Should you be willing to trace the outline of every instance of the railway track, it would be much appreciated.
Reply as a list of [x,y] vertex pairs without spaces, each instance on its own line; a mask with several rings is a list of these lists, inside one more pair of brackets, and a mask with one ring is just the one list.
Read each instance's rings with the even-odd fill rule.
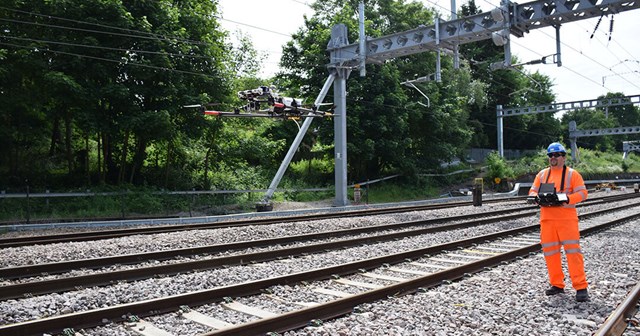
[[[378,208],[301,215],[295,216],[274,217],[212,222],[204,216],[198,219],[189,218],[190,224],[180,224],[180,219],[173,218],[132,221],[141,226],[148,225],[154,225],[150,227],[136,227],[132,228],[97,231],[32,236],[9,238],[0,238],[0,248],[6,248],[42,244],[62,243],[74,241],[88,241],[124,237],[132,235],[146,235],[181,231],[211,229],[273,224],[320,220],[324,219],[357,217],[418,211],[426,211],[474,205],[472,201],[463,201],[459,202],[450,202],[439,204],[435,204]],[[483,203],[521,202],[526,198],[522,197],[515,197],[513,198],[502,198],[485,200]],[[591,202],[603,202],[606,198],[589,200]],[[614,199],[622,196],[609,196]],[[195,221],[204,221],[199,224]]]
[[[104,324],[105,321],[117,322],[130,315],[133,321],[139,317],[179,311],[187,318],[191,317],[201,323],[208,321],[208,328],[224,328],[215,334],[251,335],[274,331],[281,331],[302,326],[312,320],[320,320],[347,313],[355,306],[361,303],[382,298],[388,295],[415,291],[419,287],[429,287],[447,280],[457,279],[466,274],[479,271],[486,267],[510,260],[515,256],[521,256],[539,249],[536,236],[527,233],[537,228],[537,224],[529,226],[438,245],[416,250],[340,265],[302,272],[288,276],[283,276],[222,287],[210,290],[183,294],[171,297],[128,304],[103,309],[47,318],[41,320],[24,322],[0,327],[0,333],[28,335],[54,330],[63,330],[68,327],[82,328]],[[356,280],[343,279],[342,275],[355,274],[360,278],[364,277],[375,278],[377,273],[389,271],[400,273],[404,267],[404,274],[423,275],[415,279],[377,275],[377,280],[401,282],[396,284],[375,289],[360,295],[346,295],[328,291],[324,293],[338,294],[346,297],[332,301],[334,306],[310,302],[314,306],[281,315],[287,321],[285,326],[274,317],[266,318],[241,326],[233,327],[220,324],[211,318],[207,319],[198,313],[193,313],[186,305],[191,307],[223,301],[228,306],[248,314],[260,312],[228,298],[249,295],[273,286],[334,277],[333,281],[356,287],[363,286],[364,282]],[[153,326],[144,321],[129,322],[132,329],[147,330],[148,335],[162,335],[152,333]],[[603,225],[600,229],[637,217],[638,213]],[[452,267],[445,266],[448,259],[451,264],[458,264],[465,259],[472,262]],[[339,245],[331,247],[316,247],[316,252],[323,249],[345,247]],[[436,253],[444,254],[444,258],[424,255]],[[583,217],[600,215],[605,211],[589,214],[584,214]],[[507,235],[524,235],[519,238],[503,238]],[[590,234],[598,228],[584,230],[584,234]],[[454,253],[441,250],[465,249]],[[273,260],[275,257],[252,260],[255,261]],[[417,267],[425,267],[422,271],[414,269]],[[301,251],[298,253],[314,253],[311,251]],[[366,240],[357,243],[372,243]],[[382,267],[382,271],[371,271]],[[277,298],[286,303],[287,299]],[[342,303],[347,308],[339,308]],[[472,248],[472,244],[481,244]],[[268,315],[260,313],[264,318]],[[620,210],[612,208],[610,211]],[[490,243],[483,242],[490,239]]]
[[[176,218],[145,220],[136,221],[137,225],[154,225],[150,227],[141,227],[70,233],[6,238],[0,238],[0,249],[14,247],[27,246],[37,244],[48,244],[109,239],[134,235],[146,235],[193,230],[213,229],[272,224],[319,220],[324,219],[357,217],[418,211],[426,211],[474,205],[470,200],[462,202],[452,202],[440,204],[392,207],[346,211],[281,217],[211,222],[205,217],[200,218],[205,223],[187,224],[176,224]],[[612,201],[629,197],[634,197],[633,194],[623,194],[587,199],[584,204],[593,204]],[[484,203],[521,202],[527,197],[515,197],[513,198],[502,198],[485,200]]]
[[[210,258],[200,260],[174,263],[158,266],[137,267],[125,270],[110,271],[80,276],[66,276],[55,279],[8,284],[0,287],[0,300],[5,300],[66,291],[95,286],[104,286],[120,281],[133,281],[188,272],[199,271],[235,265],[242,265],[273,260],[280,258],[288,258],[310,253],[316,253],[378,242],[390,241],[401,238],[448,231],[535,216],[538,210],[528,210],[536,207],[523,207],[520,212],[513,214],[514,210],[504,210],[478,215],[463,215],[446,218],[398,223],[370,227],[293,236],[257,241],[250,241],[202,247],[195,249],[165,251],[45,264],[4,268],[0,269],[0,278],[7,280],[24,279],[30,277],[63,273],[79,269],[94,269],[130,263],[139,263],[145,261],[173,258],[180,256],[229,251],[304,242],[326,238],[347,237],[345,240],[312,243],[273,250]],[[580,216],[585,218],[637,206],[633,204],[628,204]],[[393,229],[397,230],[405,228],[411,229],[355,238],[348,237],[360,234],[368,234]],[[432,225],[444,222],[457,222],[453,224]],[[538,225],[531,225],[526,230],[535,229]]]
[[638,307],[640,303],[640,281],[629,293],[615,310],[611,313],[607,319],[594,334],[594,336],[619,335],[623,335],[626,329],[630,326],[637,330],[638,326],[640,326],[640,320],[635,316],[638,312]]
[[[357,217],[399,213],[415,211],[425,211],[460,207],[473,205],[473,201],[462,201],[437,204],[389,207],[324,213],[309,214],[305,215],[250,219],[210,222],[213,220],[209,217],[154,219],[130,221],[139,226],[154,225],[150,227],[136,227],[132,228],[57,234],[7,238],[0,238],[0,248],[16,247],[37,244],[47,244],[62,243],[74,241],[89,241],[122,237],[134,235],[144,235],[193,230],[215,229],[257,225],[264,225],[305,221],[310,221],[333,218],[340,218]],[[587,199],[584,204],[594,204],[631,196],[627,195],[614,195]],[[527,197],[512,197],[508,198],[485,199],[482,203],[521,202]],[[189,224],[179,224],[187,220]]]

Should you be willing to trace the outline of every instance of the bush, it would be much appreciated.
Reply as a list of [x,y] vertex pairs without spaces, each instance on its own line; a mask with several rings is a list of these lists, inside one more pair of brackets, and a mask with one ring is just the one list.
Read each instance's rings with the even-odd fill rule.
[[311,185],[325,185],[332,182],[334,177],[333,170],[334,172],[334,164],[332,160],[314,159],[308,160],[301,160],[297,162],[292,162],[289,169],[291,177],[295,179]]
[[511,179],[515,178],[515,174],[513,168],[507,164],[504,158],[500,157],[500,155],[496,152],[492,152],[487,156],[486,161],[488,165],[488,169],[486,178],[489,179],[488,183],[493,184],[496,178],[500,178],[502,180]]

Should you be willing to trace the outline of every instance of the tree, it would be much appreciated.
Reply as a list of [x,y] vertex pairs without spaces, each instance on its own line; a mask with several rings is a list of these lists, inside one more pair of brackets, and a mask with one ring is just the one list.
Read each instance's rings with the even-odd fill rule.
[[[487,85],[486,89],[488,100],[486,104],[473,106],[471,112],[469,125],[474,131],[471,146],[497,148],[496,106],[501,105],[505,108],[521,106],[533,106],[551,103],[556,99],[551,90],[552,84],[549,78],[537,72],[533,74],[527,73],[522,66],[516,67],[509,70],[501,70],[491,71],[490,66],[493,62],[504,62],[504,52],[502,47],[495,46],[491,40],[483,40],[460,46],[460,50],[462,57],[468,60],[475,80],[481,81]],[[552,114],[539,114],[526,116],[503,118],[505,132],[504,139],[505,148],[522,149],[532,149],[542,147],[551,138],[559,136],[560,129],[559,124]],[[467,4],[463,5],[460,13],[463,17],[481,13],[474,0],[470,0]],[[518,59],[512,56],[512,64],[518,64]]]
[[[425,99],[414,90],[404,88],[400,83],[417,75],[424,76],[435,69],[435,53],[424,53],[390,61],[380,65],[367,65],[367,75],[364,79],[353,75],[348,79],[347,118],[347,134],[349,158],[349,173],[354,181],[392,172],[410,173],[424,169],[430,169],[460,153],[469,140],[471,134],[466,127],[468,112],[467,101],[454,94],[467,94],[477,88],[464,73],[468,73],[468,68],[460,70],[462,74],[446,69],[448,82],[441,84],[430,83],[423,87],[429,94],[432,107],[426,108],[414,103]],[[293,39],[284,49],[281,65],[287,70],[278,78],[290,88],[300,88],[301,92],[310,96],[317,94],[328,75],[324,65],[328,58],[326,47],[332,26],[338,23],[347,24],[350,41],[356,41],[358,32],[356,9],[359,1],[332,0],[328,1],[317,1],[312,5],[316,14],[310,18],[305,18],[305,26],[293,35]],[[415,2],[379,0],[367,2],[365,11],[367,36],[380,36],[434,22],[434,13]],[[321,143],[330,144],[333,139],[333,123],[325,120],[318,128],[318,135]],[[445,67],[451,67],[451,61],[445,61]]]
[[[217,3],[205,0],[124,2],[110,0],[104,1],[55,0],[51,1],[13,2],[0,10],[11,21],[2,21],[3,35],[0,56],[4,58],[0,70],[0,90],[7,109],[0,112],[7,129],[0,134],[3,147],[11,164],[0,163],[0,167],[20,179],[31,176],[39,176],[38,172],[65,163],[70,181],[88,181],[74,178],[78,173],[90,178],[89,168],[95,167],[101,180],[110,183],[145,183],[143,172],[149,149],[166,148],[162,158],[156,157],[156,162],[164,161],[166,173],[170,165],[184,166],[183,157],[174,155],[177,143],[201,135],[206,123],[202,117],[181,107],[194,102],[194,98],[204,95],[216,100],[223,100],[229,93],[231,76],[225,69],[229,54],[215,16]],[[33,156],[46,157],[46,161],[30,160]],[[29,128],[34,129],[32,134],[23,131]],[[88,164],[91,158],[96,160],[94,165]]]

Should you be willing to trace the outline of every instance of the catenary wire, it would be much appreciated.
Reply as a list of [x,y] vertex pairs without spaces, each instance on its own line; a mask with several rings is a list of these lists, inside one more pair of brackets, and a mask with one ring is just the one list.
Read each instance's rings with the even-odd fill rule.
[[[90,56],[57,51],[48,49],[41,49],[46,50],[51,52],[72,55],[80,57],[85,57],[102,60],[121,63],[119,61],[102,58]],[[200,75],[204,74],[190,72],[160,67],[151,66],[132,63],[128,63],[133,65],[165,70]],[[268,32],[291,37],[289,35],[262,28],[230,20],[222,19],[224,20],[238,24],[245,25],[253,28],[258,29]],[[27,47],[9,44],[4,43],[5,45],[9,45],[17,47],[29,48]],[[437,5],[441,8],[442,6]],[[397,109],[398,107],[393,106]],[[133,37],[138,37],[137,35]]]
[[[168,36],[153,33],[130,29],[123,28],[102,24],[71,19],[48,15],[44,15],[36,13],[18,10],[0,6],[0,9],[31,15],[78,23],[123,31],[127,32],[143,34],[148,36],[133,35],[127,34],[117,34],[120,36],[137,38],[138,37],[149,39],[150,38],[163,40],[173,42],[177,41],[180,42],[207,46],[211,43],[174,37],[166,37]],[[291,35],[278,32],[251,25],[244,23],[231,20],[220,17],[215,17],[217,19],[245,26],[288,37],[291,37]],[[52,27],[64,29],[110,34],[112,33],[105,31],[86,30],[74,27],[58,26],[48,25]],[[18,20],[4,19],[7,21],[16,23],[20,23],[40,25],[47,25],[34,22],[16,21]],[[140,52],[145,52],[154,53],[150,51],[137,51]],[[274,52],[267,50],[272,53]]]
[[[55,25],[33,22],[23,21],[11,19],[4,18],[0,18],[0,21],[10,22],[20,24],[41,26],[43,27],[70,30],[80,31],[100,34],[104,34],[124,37],[137,38],[151,40],[158,40],[158,37],[148,36],[144,36],[127,34],[89,29],[80,28],[63,26],[59,25]],[[166,40],[172,42],[169,38]]]
[[[620,74],[612,70],[608,67],[589,56],[584,53],[583,53],[572,46],[565,43],[566,42],[561,42],[561,44],[569,48],[582,55],[593,62],[599,65],[603,68],[610,71],[615,75],[620,76]],[[621,78],[622,78],[630,84],[640,89],[640,86],[637,85],[626,78],[621,76]],[[545,35],[551,38],[553,38],[552,36],[545,32],[541,30],[540,32]]]
[[[91,30],[79,28],[45,24],[34,22],[20,21],[0,18],[0,22],[2,20],[15,23],[19,23],[64,29],[81,31],[105,34],[112,34],[120,36],[138,38],[158,40],[152,36],[163,36],[160,35],[132,30],[98,24],[94,25],[128,31],[138,32],[150,35],[151,36],[145,36],[134,35],[115,33],[104,31]],[[175,54],[164,52],[160,52],[141,50],[131,50],[97,46],[92,46],[62,42],[6,36],[5,34],[5,38],[13,39],[30,40],[36,42],[74,46],[98,49],[113,50],[118,50],[142,53],[175,55],[181,57],[204,58],[209,58],[205,56],[179,54]],[[292,36],[254,26],[222,18],[218,18],[218,19],[263,30],[272,33],[291,37]],[[210,45],[207,43],[190,40],[178,39],[176,40],[192,43],[196,43],[200,45]],[[91,23],[81,21],[54,17],[58,19],[89,24]],[[278,54],[279,52],[268,50],[262,50],[274,54]],[[171,39],[166,37],[160,39],[168,41],[172,41]],[[265,62],[272,64],[278,64],[278,62]],[[0,9],[5,7],[0,7]]]
[[[614,90],[594,80],[575,70],[570,68],[565,65],[564,68],[577,75],[578,76],[583,78],[593,83],[598,86],[602,86],[610,92],[613,92]],[[544,56],[539,53],[530,49],[526,46],[520,44],[514,41],[511,42],[516,45],[528,50],[531,52],[540,56]],[[452,11],[445,8],[438,4],[433,2],[434,1],[424,0],[434,5],[444,9],[452,13]],[[497,6],[486,0],[483,0],[492,6],[498,8]],[[599,64],[604,67],[603,65],[594,60],[590,58],[589,59]],[[552,37],[545,33],[545,34],[553,39]],[[632,83],[636,87],[638,86]],[[567,44],[563,43],[564,44],[568,46]],[[572,48],[571,46],[568,47]]]
[[[72,22],[90,25],[129,32],[142,34],[172,42],[176,41],[201,45],[210,45],[205,42],[173,37],[166,37],[168,36],[153,33],[130,29],[123,28],[102,24],[88,22],[84,21],[65,18],[48,15],[44,15],[31,12],[18,10],[0,6],[0,9],[2,9],[20,13]],[[292,37],[291,35],[240,22],[220,17],[214,17],[217,19],[252,28],[287,37]],[[74,30],[82,30],[81,28],[58,26],[48,26],[58,28]],[[15,23],[20,23],[46,25],[33,22],[26,22],[8,19],[5,19]],[[137,35],[123,34],[119,36],[132,37],[139,37],[148,38],[148,37]],[[109,34],[111,32],[88,30],[85,31]],[[300,3],[309,6],[306,3],[298,2]]]
[[[177,41],[201,45],[205,45],[208,43],[204,42],[180,38],[178,37],[167,37],[169,36],[154,33],[137,30],[118,27],[99,23],[93,23],[85,21],[78,20],[48,15],[14,9],[0,6],[0,10],[1,9],[18,13],[58,20],[71,22],[94,26],[105,28],[118,30],[133,33],[137,33],[151,36],[162,40],[171,41]],[[138,37],[138,35],[128,35],[131,37]],[[74,27],[69,27],[72,29]]]
[[[277,32],[259,27],[242,23],[241,22],[231,21],[233,20],[221,19],[227,21],[242,25],[245,25],[253,28],[258,29],[272,33],[282,35],[291,37],[290,36],[292,35],[289,35]],[[430,2],[440,7],[445,8],[439,5],[432,2]],[[572,71],[578,75],[582,75],[579,73],[574,71]],[[270,62],[276,64],[278,63],[276,62]],[[591,79],[584,77],[587,79],[591,80]],[[74,28],[69,28],[72,29]],[[136,37],[138,36],[133,36]]]
[[237,24],[245,26],[263,31],[283,36],[288,37],[292,37],[292,35],[291,34],[287,34],[271,30],[256,26],[236,21],[228,19],[222,18],[218,18],[218,19]]
[[133,53],[143,53],[148,54],[167,55],[180,57],[187,58],[192,58],[213,59],[213,57],[203,56],[197,55],[179,54],[166,52],[148,51],[147,50],[131,49],[116,48],[101,46],[95,46],[82,44],[45,40],[26,38],[16,37],[3,35],[5,36],[0,36],[2,38],[25,41],[29,41],[48,44],[55,44],[67,46],[74,46],[93,49],[99,49],[115,51],[121,51]]
[[29,46],[25,46],[2,42],[0,42],[0,45],[10,46],[13,47],[27,49],[36,49],[40,51],[45,51],[60,54],[68,55],[83,58],[93,59],[98,60],[111,62],[115,63],[119,63],[123,65],[129,65],[147,68],[159,70],[175,72],[200,76],[214,78],[219,78],[207,74],[168,68],[144,64],[135,63],[131,62],[122,62],[122,60],[117,60],[99,57],[86,55],[67,52],[61,51],[52,50],[47,48],[42,48]]
[[[564,66],[566,68],[574,73],[599,86],[601,84],[592,79],[587,77],[580,73],[568,67]],[[514,41],[510,42],[514,44],[530,51],[542,57],[543,55],[531,49],[526,46],[521,44]],[[450,12],[452,13],[454,12],[442,6],[437,3],[430,0],[423,0],[425,1]],[[606,87],[605,87],[607,90],[612,91],[612,90]],[[494,5],[485,0],[487,2],[493,6],[495,6]],[[597,63],[596,61],[590,58],[588,59],[590,59]],[[600,65],[604,67],[602,64],[598,63]],[[545,33],[548,37],[549,35]]]
[[[590,81],[599,86],[601,84],[597,82],[592,79],[587,77],[580,73],[574,70],[567,67],[567,69],[574,73],[575,74],[584,78]],[[282,35],[285,35],[281,33],[275,32],[259,27],[248,25],[247,26],[265,31],[266,31]],[[540,57],[544,56],[518,43],[512,42],[532,52],[537,53]],[[438,4],[428,0],[426,1],[429,2],[439,7],[449,11],[449,10],[443,7]],[[343,58],[339,60],[349,60],[352,58]],[[605,86],[606,90],[612,91],[612,90],[608,88]],[[355,57],[356,53],[354,52],[349,52],[352,53]],[[230,21],[239,24],[243,24],[236,22],[232,21]],[[289,36],[291,35],[286,35]]]

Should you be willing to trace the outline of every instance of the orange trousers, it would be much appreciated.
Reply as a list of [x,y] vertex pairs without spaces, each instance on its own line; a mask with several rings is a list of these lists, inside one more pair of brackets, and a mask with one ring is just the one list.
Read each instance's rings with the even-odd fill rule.
[[555,287],[564,288],[564,274],[562,268],[561,246],[564,248],[565,253],[572,285],[575,290],[585,289],[588,285],[586,279],[584,268],[584,261],[579,242],[580,237],[577,217],[575,220],[571,219],[555,220],[541,220],[541,226],[540,235],[543,254],[545,259],[549,276],[550,284]]

